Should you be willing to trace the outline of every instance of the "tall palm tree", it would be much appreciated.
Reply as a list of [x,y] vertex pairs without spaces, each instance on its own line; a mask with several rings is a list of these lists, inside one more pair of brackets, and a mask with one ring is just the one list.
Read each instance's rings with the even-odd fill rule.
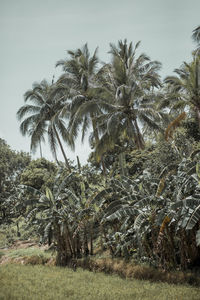
[[57,161],[57,146],[59,145],[65,161],[67,167],[71,172],[71,169],[62,144],[60,136],[61,134],[62,139],[66,142],[73,148],[74,145],[73,140],[70,136],[66,128],[65,122],[59,113],[65,104],[65,98],[61,94],[59,86],[56,84],[49,85],[45,79],[40,83],[34,83],[32,89],[27,91],[24,96],[25,103],[28,101],[32,104],[25,104],[18,110],[17,115],[19,121],[22,121],[20,125],[20,130],[22,135],[26,135],[31,136],[31,143],[30,147],[33,153],[43,140],[43,143],[45,140],[45,135],[47,134],[50,146],[52,153]]
[[95,83],[95,77],[97,73],[97,66],[99,62],[97,55],[97,47],[92,56],[91,57],[86,43],[82,48],[74,51],[68,51],[70,58],[65,60],[61,60],[57,62],[56,66],[62,66],[64,73],[60,78],[59,81],[71,88],[70,89],[70,94],[71,102],[70,107],[68,106],[65,107],[64,112],[70,109],[71,113],[69,124],[70,132],[73,137],[77,137],[80,127],[82,128],[82,142],[84,139],[85,135],[87,131],[90,127],[91,124],[95,141],[97,143],[99,139],[98,131],[96,125],[94,117],[101,112],[100,108],[96,101],[94,104],[93,99],[97,97],[97,93],[98,89]]
[[[76,138],[78,134],[81,127],[82,139],[82,143],[88,130],[92,128],[92,132],[89,140],[92,148],[99,143],[99,132],[96,121],[96,117],[100,114],[102,114],[102,109],[99,104],[99,99],[101,92],[100,84],[96,81],[98,74],[98,68],[99,61],[97,56],[97,52],[98,48],[97,47],[91,57],[90,54],[87,43],[82,48],[74,51],[68,51],[70,58],[65,60],[61,60],[57,62],[56,66],[62,66],[64,73],[58,81],[68,87],[70,92],[69,96],[71,99],[71,104],[66,104],[65,108],[62,110],[62,114],[64,115],[70,111],[69,130],[72,138]],[[104,174],[106,173],[104,162],[102,157],[101,162]]]
[[117,46],[110,44],[111,63],[104,66],[100,74],[100,81],[102,82],[104,90],[103,97],[105,99],[100,102],[103,108],[105,113],[97,119],[100,124],[104,123],[106,126],[100,141],[97,146],[96,151],[99,157],[111,147],[120,139],[126,138],[129,144],[133,145],[135,144],[138,148],[143,149],[145,145],[144,138],[140,128],[147,125],[153,129],[159,129],[158,121],[161,119],[161,114],[156,112],[153,105],[154,95],[153,89],[161,86],[160,78],[157,71],[160,69],[160,63],[156,61],[151,61],[149,57],[144,54],[142,54],[136,57],[136,51],[140,43],[139,41],[134,48],[131,42],[128,46],[127,39],[123,41],[119,41]]
[[168,85],[169,92],[172,96],[171,106],[179,107],[183,110],[189,111],[194,114],[198,125],[200,129],[200,54],[193,54],[193,61],[189,64],[185,62],[183,64],[179,69],[175,69],[174,71],[178,76],[170,76],[166,77],[165,81]]

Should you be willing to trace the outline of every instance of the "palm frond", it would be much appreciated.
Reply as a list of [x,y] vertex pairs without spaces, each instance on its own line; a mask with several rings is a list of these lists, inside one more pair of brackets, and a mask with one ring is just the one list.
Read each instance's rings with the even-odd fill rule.
[[19,121],[23,119],[25,115],[32,113],[36,114],[39,113],[40,109],[40,107],[38,106],[30,105],[26,104],[28,105],[23,105],[17,112],[17,117]]

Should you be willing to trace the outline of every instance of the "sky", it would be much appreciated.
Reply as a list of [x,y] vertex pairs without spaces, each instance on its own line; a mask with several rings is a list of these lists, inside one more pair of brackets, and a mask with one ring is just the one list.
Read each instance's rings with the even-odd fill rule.
[[[191,53],[195,46],[191,38],[192,30],[200,24],[200,0],[194,0],[100,0],[0,0],[0,120],[0,136],[10,145],[13,150],[30,152],[30,138],[22,137],[19,130],[19,123],[16,118],[16,112],[24,103],[23,95],[27,90],[32,88],[32,84],[46,79],[51,82],[53,74],[57,79],[61,71],[54,66],[57,61],[67,57],[67,50],[73,50],[82,47],[87,41],[91,54],[98,45],[98,52],[100,61],[109,62],[109,43],[115,43],[126,38],[130,42],[142,41],[138,53],[145,52],[151,59],[160,61],[162,65],[161,76],[172,75],[174,69],[180,67],[183,61],[189,62],[191,58]],[[66,153],[71,160],[75,160],[77,154],[82,163],[86,162],[90,149],[88,143],[81,144],[80,139],[76,142],[76,152],[71,152],[69,148],[65,146]],[[54,160],[47,144],[43,151],[47,159]],[[39,151],[33,157],[39,157]],[[60,152],[59,159],[63,160]]]

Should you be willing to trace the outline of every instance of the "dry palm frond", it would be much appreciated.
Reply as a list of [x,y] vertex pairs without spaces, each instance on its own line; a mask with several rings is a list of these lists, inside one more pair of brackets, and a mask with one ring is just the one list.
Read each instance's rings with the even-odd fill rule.
[[180,115],[169,124],[165,132],[165,139],[167,142],[169,138],[172,138],[173,133],[178,126],[180,126],[180,122],[185,119],[186,115],[185,111],[184,113],[183,111]]

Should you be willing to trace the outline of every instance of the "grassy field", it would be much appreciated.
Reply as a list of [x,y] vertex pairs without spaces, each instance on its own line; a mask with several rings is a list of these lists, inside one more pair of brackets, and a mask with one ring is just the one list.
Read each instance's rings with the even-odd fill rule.
[[[78,268],[77,273],[70,269],[44,265],[46,262],[55,257],[55,253],[49,252],[37,247],[37,245],[31,247],[31,242],[23,241],[19,241],[9,248],[0,250],[0,261],[5,258],[7,259],[6,264],[0,264],[0,300],[48,300],[52,299],[57,300],[61,299],[74,300],[84,299],[87,300],[119,300],[140,299],[144,300],[148,299],[171,300],[200,300],[200,288],[197,288],[183,284],[184,285],[173,285],[165,283],[154,283],[146,281],[133,279],[122,279],[116,275],[105,275],[104,273],[92,272]],[[109,260],[107,257],[105,261],[96,258],[95,264],[99,263],[98,270],[110,269],[111,264],[114,271],[125,269],[125,265],[121,262]],[[135,271],[142,271],[142,268],[136,267]],[[5,244],[4,239],[1,244]],[[142,273],[138,278],[142,277]]]
[[147,281],[129,280],[125,280],[113,275],[106,275],[102,273],[94,273],[78,269],[76,273],[67,268],[52,267],[38,265],[34,266],[26,265],[21,265],[9,264],[0,266],[0,300],[48,300],[52,299],[57,300],[61,299],[76,300],[82,299],[93,300],[112,300],[110,299],[119,300],[127,300],[131,299],[142,300],[150,299],[169,300],[200,300],[200,289],[192,287],[180,285],[169,285],[165,283],[151,283]]

